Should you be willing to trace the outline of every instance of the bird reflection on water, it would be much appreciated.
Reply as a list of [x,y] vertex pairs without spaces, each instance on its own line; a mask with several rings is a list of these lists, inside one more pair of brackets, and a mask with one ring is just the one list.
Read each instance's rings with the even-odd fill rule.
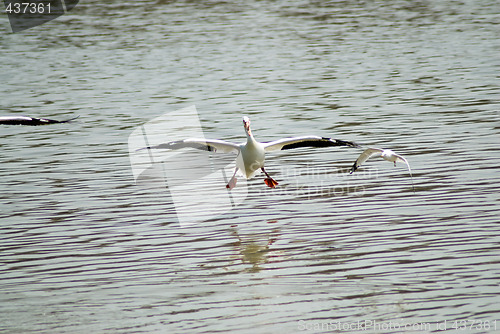
[[[270,262],[274,262],[272,259],[282,256],[281,251],[276,250],[271,247],[276,241],[278,241],[281,234],[280,228],[274,228],[270,231],[266,233],[252,234],[243,234],[239,232],[236,226],[231,226],[231,235],[238,239],[233,244],[234,248],[240,253],[239,260],[245,264],[250,264],[253,266],[245,270],[249,272],[258,272],[265,269],[261,266]],[[273,223],[276,221],[270,221],[267,223]]]

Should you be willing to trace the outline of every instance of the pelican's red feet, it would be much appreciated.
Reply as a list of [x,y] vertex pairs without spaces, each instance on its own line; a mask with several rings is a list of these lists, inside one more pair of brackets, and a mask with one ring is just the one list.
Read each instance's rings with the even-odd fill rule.
[[231,190],[232,189],[236,186],[237,180],[235,177],[233,177],[226,186],[226,188]]
[[275,188],[278,184],[278,182],[273,179],[269,177],[265,179],[264,180],[264,181],[267,186],[271,188]]

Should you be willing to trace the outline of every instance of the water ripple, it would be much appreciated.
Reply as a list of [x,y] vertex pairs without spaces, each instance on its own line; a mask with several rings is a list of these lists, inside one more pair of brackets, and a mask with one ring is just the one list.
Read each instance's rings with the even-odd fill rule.
[[[365,322],[431,323],[430,333],[446,320],[449,327],[458,320],[488,321],[492,327],[499,314],[498,293],[500,233],[498,226],[499,180],[498,69],[497,4],[486,1],[474,3],[409,3],[398,1],[382,3],[216,2],[92,3],[78,4],[78,11],[44,25],[44,38],[37,29],[1,36],[4,80],[1,113],[66,118],[69,114],[82,116],[73,123],[42,127],[1,126],[0,273],[2,309],[0,329],[6,333],[33,332],[59,333],[114,332],[194,332],[287,333],[309,328],[314,332],[334,332],[332,325]],[[295,135],[313,134],[359,142],[365,146],[390,148],[407,157],[412,167],[415,195],[406,167],[372,159],[350,176],[347,171],[362,150],[300,150],[270,155],[265,167],[280,184],[274,191],[265,187],[262,175],[248,181],[245,201],[198,224],[180,227],[175,204],[161,181],[153,187],[134,183],[127,147],[128,136],[137,126],[164,113],[196,104],[206,137],[242,141],[241,115],[250,115],[256,138],[265,141]],[[204,210],[193,206],[191,212],[204,216]],[[226,189],[215,181],[204,186]]]

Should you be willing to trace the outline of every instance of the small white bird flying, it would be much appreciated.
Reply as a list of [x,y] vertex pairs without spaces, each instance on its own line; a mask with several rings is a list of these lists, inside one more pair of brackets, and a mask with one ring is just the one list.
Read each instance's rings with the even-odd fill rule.
[[274,151],[305,147],[327,147],[336,146],[359,147],[359,145],[353,142],[315,136],[306,136],[286,138],[264,143],[259,142],[254,138],[250,128],[250,119],[247,117],[243,117],[243,125],[246,133],[247,139],[246,143],[237,144],[221,140],[216,140],[192,138],[179,141],[175,141],[145,148],[143,149],[179,149],[188,147],[203,150],[214,152],[218,151],[226,153],[232,152],[237,154],[236,165],[236,170],[226,186],[229,189],[235,188],[237,182],[236,174],[239,170],[242,175],[248,179],[254,176],[260,170],[266,175],[265,184],[271,188],[275,188],[279,183],[271,178],[264,168],[265,153]]
[[386,160],[394,163],[394,166],[396,166],[396,162],[402,162],[406,164],[408,168],[412,184],[413,192],[415,192],[410,165],[406,159],[400,155],[392,151],[393,150],[374,148],[369,148],[362,152],[354,163],[350,170],[350,174],[351,174],[358,169],[360,165],[361,165],[369,159],[373,157],[380,157]]

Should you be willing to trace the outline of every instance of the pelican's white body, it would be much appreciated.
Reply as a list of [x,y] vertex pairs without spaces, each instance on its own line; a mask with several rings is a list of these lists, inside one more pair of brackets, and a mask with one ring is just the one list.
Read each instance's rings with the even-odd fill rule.
[[244,177],[248,179],[256,175],[263,166],[264,168],[265,154],[265,150],[264,145],[258,142],[250,135],[247,140],[246,144],[240,146],[240,153],[237,158],[236,165],[239,169]]

